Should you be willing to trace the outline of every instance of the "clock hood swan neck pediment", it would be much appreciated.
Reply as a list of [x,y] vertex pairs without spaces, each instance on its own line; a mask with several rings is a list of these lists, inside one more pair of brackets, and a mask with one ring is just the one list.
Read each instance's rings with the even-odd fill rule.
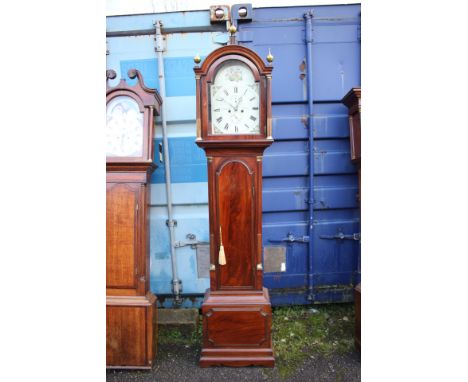
[[131,69],[127,72],[130,79],[138,78],[136,84],[132,86],[127,83],[125,79],[121,79],[119,83],[114,87],[109,86],[109,79],[116,79],[116,72],[113,70],[106,70],[106,96],[108,97],[115,94],[122,95],[125,93],[130,93],[135,96],[140,100],[144,107],[153,107],[157,115],[160,115],[161,109],[162,99],[157,90],[152,88],[148,88],[144,83],[141,73],[136,69]]
[[262,59],[257,53],[250,49],[243,46],[237,45],[227,45],[214,51],[207,56],[200,67],[195,67],[194,70],[197,75],[203,75],[207,73],[209,69],[216,61],[225,56],[230,55],[238,55],[243,57],[251,61],[257,68],[261,75],[270,75],[272,71],[273,67],[271,66],[267,66]]

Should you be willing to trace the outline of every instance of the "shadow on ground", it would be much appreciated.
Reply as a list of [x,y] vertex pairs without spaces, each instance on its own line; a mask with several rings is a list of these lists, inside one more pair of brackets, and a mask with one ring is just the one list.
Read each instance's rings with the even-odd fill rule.
[[306,381],[329,382],[360,382],[360,354],[355,351],[353,344],[354,322],[354,312],[352,304],[331,304],[311,307],[297,307],[275,308],[273,314],[273,338],[276,361],[276,365],[273,369],[253,367],[239,368],[216,367],[210,368],[198,368],[200,352],[201,328],[189,336],[181,334],[177,329],[160,330],[158,355],[152,371],[127,371],[107,370],[107,382],[146,381],[176,382],[219,381],[258,381],[301,382]]

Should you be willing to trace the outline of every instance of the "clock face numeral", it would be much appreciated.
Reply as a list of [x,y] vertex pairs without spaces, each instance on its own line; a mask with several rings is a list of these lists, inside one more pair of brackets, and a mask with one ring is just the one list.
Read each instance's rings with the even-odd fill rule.
[[[246,64],[236,60],[228,60],[220,66],[210,88],[210,110],[212,117],[212,134],[260,134],[260,127],[258,123],[259,117],[259,83],[255,81],[252,71]],[[212,115],[218,112],[216,120]]]

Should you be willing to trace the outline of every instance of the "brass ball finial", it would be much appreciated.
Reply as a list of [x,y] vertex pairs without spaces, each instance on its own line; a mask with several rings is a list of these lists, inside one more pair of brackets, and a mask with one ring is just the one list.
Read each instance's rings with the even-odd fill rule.
[[237,29],[235,25],[232,25],[229,27],[229,31],[231,34],[232,35],[236,33]]
[[270,49],[269,47],[269,52],[266,58],[269,63],[273,62],[274,58],[274,57],[271,53]]
[[194,58],[193,59],[196,65],[197,63],[197,65],[201,62],[201,58],[198,53],[194,56]]

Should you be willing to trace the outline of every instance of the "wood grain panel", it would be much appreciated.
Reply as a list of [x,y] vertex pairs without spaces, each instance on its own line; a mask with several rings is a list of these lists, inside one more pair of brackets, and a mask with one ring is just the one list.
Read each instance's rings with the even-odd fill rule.
[[224,165],[217,174],[217,180],[218,190],[217,194],[219,210],[219,222],[222,229],[223,242],[226,256],[226,265],[220,266],[220,288],[244,287],[249,288],[254,288],[254,277],[253,272],[255,245],[252,235],[254,231],[254,220],[253,189],[252,175],[244,162],[233,160]]
[[107,275],[106,279],[107,287],[131,288],[135,287],[135,270],[136,234],[135,230],[136,206],[138,191],[130,186],[122,183],[118,184],[108,183],[107,187],[106,242],[106,255]]
[[252,308],[214,308],[205,315],[207,326],[208,340],[214,346],[238,346],[247,347],[252,346],[256,347],[260,346],[266,341],[266,337],[268,333],[266,328],[267,320],[266,313],[262,312],[260,307]]
[[107,327],[106,344],[106,357],[108,365],[115,365],[124,366],[128,365],[137,366],[145,366],[147,362],[147,358],[146,353],[147,349],[146,338],[146,319],[147,311],[146,307],[134,307],[108,306],[106,318]]

